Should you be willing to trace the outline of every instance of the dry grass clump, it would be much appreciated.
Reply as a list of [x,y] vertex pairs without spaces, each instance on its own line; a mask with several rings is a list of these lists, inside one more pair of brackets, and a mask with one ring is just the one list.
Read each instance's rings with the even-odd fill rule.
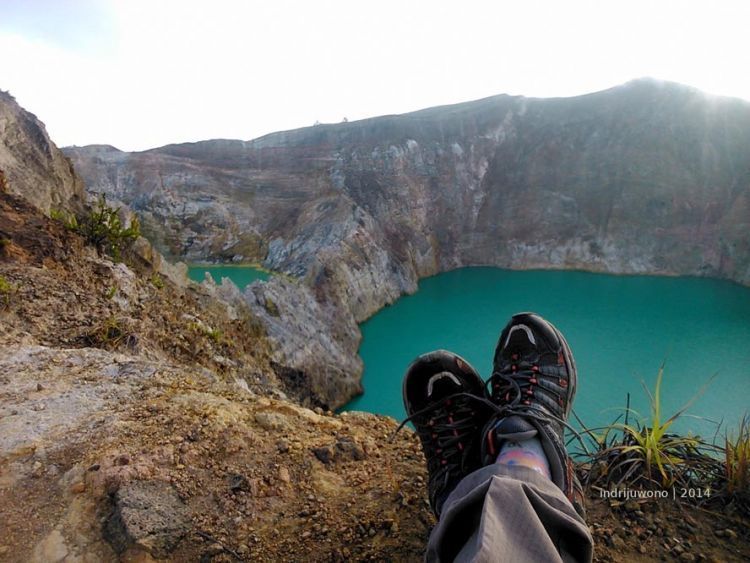
[[83,337],[84,343],[88,346],[96,347],[113,350],[123,346],[133,349],[138,345],[138,337],[133,330],[129,329],[129,324],[127,319],[113,315],[111,315],[88,332]]
[[644,388],[649,400],[650,412],[648,417],[639,417],[633,425],[627,422],[630,415],[636,413],[626,406],[624,423],[615,422],[601,429],[584,429],[584,433],[594,445],[593,451],[577,454],[584,462],[580,465],[586,485],[608,490],[625,488],[669,490],[676,498],[699,504],[711,503],[732,504],[746,514],[750,512],[750,421],[744,416],[736,433],[726,435],[723,443],[707,442],[696,436],[679,434],[671,431],[673,425],[706,389],[713,377],[681,408],[665,419],[662,410],[662,385],[664,370],[663,365],[658,373],[653,394],[644,384]]
[[724,464],[726,481],[722,489],[728,502],[735,504],[744,514],[750,514],[750,422],[746,413],[740,422],[736,433],[725,433],[724,442]]

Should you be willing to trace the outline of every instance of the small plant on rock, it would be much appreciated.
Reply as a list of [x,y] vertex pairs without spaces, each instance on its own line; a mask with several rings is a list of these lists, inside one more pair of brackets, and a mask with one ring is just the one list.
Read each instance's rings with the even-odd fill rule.
[[160,274],[156,273],[155,273],[151,276],[150,280],[151,284],[156,288],[160,290],[164,288],[164,283],[163,279]]
[[61,223],[68,229],[73,231],[77,231],[79,227],[78,221],[75,215],[70,214],[65,211],[57,209],[50,209],[50,218],[57,221]]
[[735,435],[727,433],[724,440],[724,451],[725,457],[724,461],[726,482],[725,491],[729,501],[735,501],[745,513],[750,513],[750,421],[746,414],[740,422],[738,430]]
[[95,246],[99,252],[108,254],[116,260],[120,260],[122,252],[128,248],[140,235],[140,225],[137,218],[133,218],[129,226],[125,226],[120,217],[120,208],[113,208],[107,204],[106,197],[102,194],[97,201],[96,205],[87,214],[77,217],[60,210],[54,210],[50,211],[50,217],[61,222],[67,228],[83,236],[87,242]]
[[119,214],[120,209],[108,206],[105,195],[101,195],[94,209],[80,220],[76,230],[85,237],[87,241],[97,247],[101,252],[105,252],[119,260],[123,250],[131,245],[140,235],[140,226],[137,218],[133,218],[129,227],[124,227]]
[[684,406],[665,420],[661,408],[661,388],[664,366],[658,372],[653,395],[644,385],[650,404],[650,418],[633,424],[612,424],[598,440],[598,450],[592,456],[592,475],[600,486],[640,486],[662,488],[677,486],[708,486],[712,483],[717,461],[712,455],[717,449],[693,436],[682,436],[669,431],[673,424],[704,391],[708,383]]
[[10,305],[11,297],[17,290],[17,286],[9,282],[4,276],[0,276],[0,305],[2,308],[6,308]]
[[189,322],[188,325],[188,329],[199,334],[201,334],[217,344],[223,344],[223,334],[221,330],[212,328],[205,324],[201,322]]
[[138,339],[136,335],[128,329],[124,320],[112,315],[106,319],[86,335],[84,339],[86,343],[91,346],[113,349],[118,347],[124,344],[132,348],[136,346]]
[[11,248],[12,240],[4,237],[0,237],[0,256],[5,256],[9,254]]
[[222,341],[223,334],[221,330],[217,329],[210,329],[205,332],[206,336],[216,344],[220,344]]

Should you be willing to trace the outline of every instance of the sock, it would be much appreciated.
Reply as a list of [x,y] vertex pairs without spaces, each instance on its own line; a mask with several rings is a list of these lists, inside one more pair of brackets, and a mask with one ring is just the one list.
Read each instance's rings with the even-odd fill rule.
[[543,450],[541,442],[536,436],[525,440],[520,441],[506,440],[503,444],[496,460],[496,463],[512,466],[522,466],[530,468],[551,479],[551,475],[549,463]]

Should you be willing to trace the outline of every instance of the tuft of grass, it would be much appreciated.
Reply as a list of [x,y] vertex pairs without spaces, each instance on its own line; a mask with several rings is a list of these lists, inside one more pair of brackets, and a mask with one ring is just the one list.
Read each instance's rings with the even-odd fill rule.
[[150,280],[151,284],[156,288],[160,290],[164,288],[164,283],[163,279],[160,274],[156,273],[155,273],[151,276]]
[[116,346],[121,343],[125,336],[125,332],[119,320],[115,316],[111,316],[106,319],[98,329],[97,338],[101,344]]
[[9,282],[5,277],[0,275],[0,304],[3,308],[7,308],[10,305],[11,297],[18,290],[18,286]]
[[70,214],[63,210],[55,209],[50,209],[50,218],[63,224],[63,226],[70,230],[75,231],[79,230],[79,225],[77,217],[74,215]]
[[603,486],[641,486],[661,488],[680,486],[708,485],[713,482],[717,461],[711,454],[715,452],[716,448],[702,441],[699,437],[678,435],[670,432],[672,426],[704,391],[713,378],[681,408],[665,419],[662,412],[662,384],[664,369],[664,364],[659,369],[653,393],[642,383],[650,404],[650,416],[633,424],[615,422],[599,434],[592,431],[587,431],[598,447],[591,457],[592,470],[589,477]]
[[264,307],[269,314],[274,317],[279,317],[280,313],[279,309],[277,305],[274,301],[267,297],[264,302]]
[[201,334],[206,337],[210,340],[217,344],[223,344],[223,334],[221,330],[212,328],[201,322],[189,322],[188,325],[188,329],[194,332]]
[[109,300],[113,299],[116,294],[118,290],[118,289],[117,285],[112,285],[107,291],[105,295],[108,300]]
[[135,347],[137,343],[138,339],[136,335],[127,329],[123,320],[113,315],[103,321],[84,337],[85,342],[89,345],[103,348],[114,349],[124,344],[130,347]]
[[651,414],[650,427],[646,426],[623,424],[621,428],[630,444],[620,448],[620,454],[634,453],[636,458],[641,460],[647,476],[651,477],[657,471],[664,487],[673,486],[675,479],[675,468],[684,462],[681,452],[687,449],[694,449],[698,444],[697,439],[668,434],[668,430],[672,425],[683,413],[688,406],[684,407],[665,420],[662,419],[661,404],[661,385],[663,377],[663,366],[659,369],[653,396],[644,383],[644,389],[649,397]]
[[207,331],[206,330],[205,334],[209,339],[218,344],[220,344],[222,341],[223,334],[221,330],[217,329],[211,329]]
[[733,436],[727,433],[724,439],[724,459],[726,483],[726,492],[731,499],[735,499],[750,508],[750,421],[747,414],[740,421],[737,434]]

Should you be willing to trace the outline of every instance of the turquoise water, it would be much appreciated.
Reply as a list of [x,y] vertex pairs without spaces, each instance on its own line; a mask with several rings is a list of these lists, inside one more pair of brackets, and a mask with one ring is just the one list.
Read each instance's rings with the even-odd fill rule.
[[[364,361],[365,394],[349,403],[345,410],[363,410],[403,419],[400,382],[406,366],[419,353],[446,347],[468,359],[485,379],[490,375],[493,351],[501,329],[514,312],[535,311],[554,323],[565,334],[578,364],[579,382],[575,411],[589,428],[611,423],[625,405],[627,392],[631,394],[631,407],[647,415],[648,404],[641,379],[652,389],[661,363],[666,361],[662,390],[664,414],[668,416],[690,399],[713,374],[719,374],[704,394],[691,406],[689,413],[716,421],[737,422],[747,408],[750,395],[750,289],[729,282],[685,277],[616,276],[564,271],[510,271],[493,268],[464,268],[423,280],[416,294],[402,298],[363,323],[360,353]],[[706,420],[685,417],[676,424],[677,431],[694,431],[709,439],[717,427]]]
[[206,271],[208,272],[216,283],[220,284],[223,277],[229,278],[242,290],[251,283],[257,280],[265,280],[269,278],[269,273],[251,266],[229,265],[191,265],[188,269],[188,275],[190,279],[199,282],[203,282]]

